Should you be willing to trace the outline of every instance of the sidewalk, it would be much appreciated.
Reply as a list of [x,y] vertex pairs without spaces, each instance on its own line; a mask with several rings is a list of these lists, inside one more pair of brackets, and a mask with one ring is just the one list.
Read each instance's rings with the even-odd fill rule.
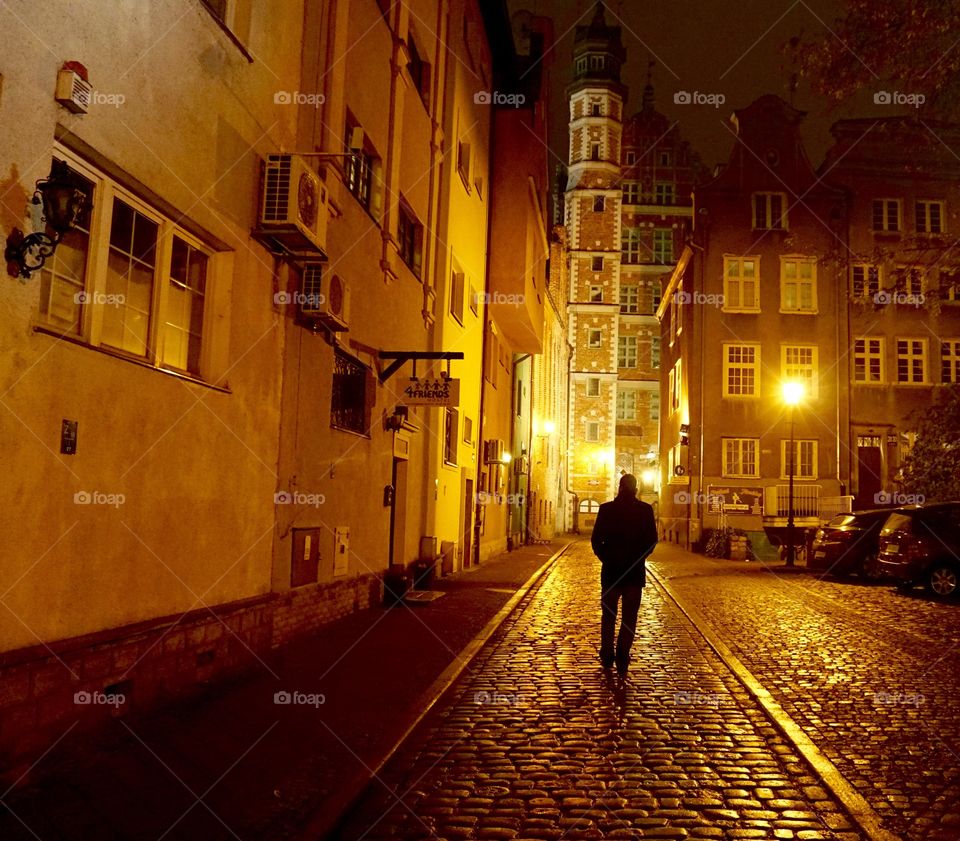
[[[38,765],[36,783],[1,796],[7,810],[0,810],[0,837],[6,841],[38,838],[101,841],[143,839],[294,839],[308,822],[317,838],[359,790],[384,755],[417,717],[424,692],[537,569],[567,542],[558,539],[550,545],[526,546],[433,584],[446,594],[427,606],[372,608],[337,621],[315,635],[275,652],[264,667],[254,668],[251,676],[145,720],[116,719],[92,754],[77,756],[77,749],[57,744]],[[275,704],[276,692],[288,692],[295,704]]]

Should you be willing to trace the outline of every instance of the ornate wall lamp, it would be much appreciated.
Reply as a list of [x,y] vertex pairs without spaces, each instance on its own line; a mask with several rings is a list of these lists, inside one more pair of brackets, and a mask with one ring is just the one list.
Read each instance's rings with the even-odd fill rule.
[[44,230],[25,234],[17,228],[13,229],[7,239],[5,254],[10,276],[29,279],[32,272],[39,270],[53,253],[63,236],[73,228],[89,203],[89,195],[65,162],[54,159],[49,176],[36,182],[36,190],[31,201],[35,205],[42,205]]

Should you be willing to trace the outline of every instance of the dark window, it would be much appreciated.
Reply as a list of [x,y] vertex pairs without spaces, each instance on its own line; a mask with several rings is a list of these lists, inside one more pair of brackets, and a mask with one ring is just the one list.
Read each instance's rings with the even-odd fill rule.
[[591,108],[591,116],[600,116],[602,115],[600,103],[592,103]]
[[422,242],[423,228],[414,215],[405,205],[401,204],[399,208],[398,231],[398,242],[400,256],[417,277],[421,277]]
[[348,155],[345,167],[345,181],[347,188],[368,211],[371,206],[371,193],[373,166],[373,158],[364,150],[356,150],[348,148],[354,130],[357,126],[348,122],[345,134],[346,151]]
[[369,412],[367,395],[368,383],[368,369],[353,357],[338,349],[334,353],[334,366],[331,397],[331,426],[367,435],[369,431]]
[[595,272],[599,272],[603,270],[604,257],[600,256],[593,256],[592,259],[592,270]]
[[408,49],[410,57],[410,61],[407,66],[415,86],[424,105],[428,107],[429,99],[429,66],[421,57],[414,41],[413,38],[408,38]]
[[453,465],[457,464],[459,413],[457,409],[445,409],[445,416],[444,458],[446,463]]
[[593,210],[596,212],[600,212],[604,211],[605,207],[605,196],[595,196],[594,199]]

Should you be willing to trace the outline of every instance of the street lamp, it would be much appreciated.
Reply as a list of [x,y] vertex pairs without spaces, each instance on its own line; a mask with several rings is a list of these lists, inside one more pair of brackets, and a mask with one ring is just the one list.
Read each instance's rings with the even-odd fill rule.
[[795,563],[794,520],[794,486],[795,464],[795,445],[794,440],[796,407],[803,399],[805,392],[804,383],[797,381],[785,381],[782,385],[782,396],[784,403],[790,407],[790,428],[788,488],[787,552],[786,563],[787,567],[793,567]]

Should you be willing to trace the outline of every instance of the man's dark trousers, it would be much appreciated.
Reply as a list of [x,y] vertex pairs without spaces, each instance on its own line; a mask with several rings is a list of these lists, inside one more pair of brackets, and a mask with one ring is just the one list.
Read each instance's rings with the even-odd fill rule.
[[614,570],[603,569],[601,575],[601,608],[602,606],[600,655],[603,660],[613,661],[615,655],[614,642],[614,635],[618,606],[621,605],[622,613],[619,632],[617,636],[616,651],[620,653],[623,660],[631,649],[634,638],[643,589],[643,583],[634,583],[629,580],[619,580]]

